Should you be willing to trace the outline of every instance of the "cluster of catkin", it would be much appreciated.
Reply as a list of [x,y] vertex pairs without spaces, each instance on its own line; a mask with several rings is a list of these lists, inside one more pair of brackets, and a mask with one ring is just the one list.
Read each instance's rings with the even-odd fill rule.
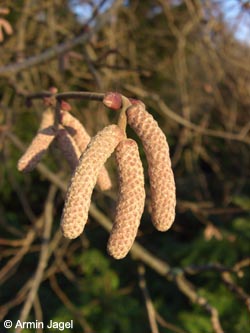
[[[47,151],[52,142],[55,141],[70,166],[72,171],[74,171],[78,163],[80,156],[84,151],[89,143],[91,138],[84,127],[78,119],[77,119],[69,113],[70,106],[64,102],[60,111],[59,119],[59,123],[55,126],[55,112],[50,104],[43,113],[39,129],[23,156],[19,159],[17,167],[19,171],[28,172],[32,171],[40,161]],[[98,176],[97,183],[100,189],[104,191],[110,189],[112,185],[109,175],[105,167],[102,167]]]
[[[98,132],[96,136],[91,139],[80,122],[67,111],[61,109],[60,114],[59,125],[55,130],[53,115],[50,109],[44,112],[39,131],[29,147],[18,163],[18,170],[30,171],[39,161],[52,141],[56,139],[58,145],[74,171],[68,188],[61,223],[62,231],[65,237],[72,239],[76,238],[82,233],[87,221],[93,189],[96,183],[104,190],[109,189],[111,185],[110,179],[104,164],[114,151],[118,170],[119,182],[119,193],[114,222],[108,242],[107,249],[110,255],[117,259],[124,258],[131,248],[135,239],[143,212],[145,201],[144,172],[136,141],[126,137],[125,129],[118,125],[110,125]],[[126,121],[135,132],[141,141],[147,158],[151,197],[152,213],[152,222],[159,231],[167,231],[174,221],[176,200],[175,195],[175,185],[169,153],[169,148],[165,136],[152,116],[147,112],[143,103],[132,99],[124,111]],[[122,100],[119,95],[110,93],[103,100],[103,104],[116,111],[122,107]]]

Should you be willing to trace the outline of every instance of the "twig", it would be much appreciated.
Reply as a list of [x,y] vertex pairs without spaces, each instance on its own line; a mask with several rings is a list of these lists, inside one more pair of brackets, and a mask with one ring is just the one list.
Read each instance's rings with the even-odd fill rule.
[[84,47],[83,50],[83,54],[87,67],[88,65],[89,70],[91,73],[98,89],[102,89],[103,86],[101,78],[98,72],[95,68],[93,61],[92,61],[88,51],[87,47]]
[[242,269],[241,268],[249,266],[250,268],[250,258],[248,257],[246,258],[245,258],[238,262],[234,265],[234,271],[238,272]]
[[151,330],[152,333],[159,333],[158,326],[156,320],[156,316],[154,307],[148,290],[145,277],[145,267],[142,263],[138,265],[139,285],[143,295],[147,311],[149,321]]
[[157,322],[163,327],[164,327],[171,331],[175,333],[188,333],[182,329],[179,328],[172,324],[168,322],[166,322],[166,321],[156,310],[156,314],[155,312]]
[[50,92],[44,91],[46,92],[41,92],[29,94],[23,93],[25,94],[20,94],[25,97],[28,102],[32,101],[34,99],[40,99],[49,98],[53,96],[58,101],[70,99],[84,99],[98,101],[102,101],[104,97],[104,93],[81,91],[74,92],[74,91],[59,93],[54,94]]
[[119,114],[118,125],[124,133],[126,137],[126,130],[127,122],[126,111],[129,106],[132,105],[128,98],[125,98],[127,97],[121,95],[122,103],[122,107]]
[[221,273],[222,272],[233,272],[235,271],[234,268],[227,267],[222,265],[218,263],[212,263],[210,264],[203,265],[201,266],[191,265],[183,268],[183,272],[187,273],[185,274],[193,275],[208,271],[216,271]]
[[2,283],[14,273],[14,267],[21,261],[24,256],[29,250],[31,245],[35,238],[36,234],[36,230],[35,228],[39,228],[42,224],[42,218],[39,218],[36,222],[35,227],[29,230],[29,231],[26,236],[25,240],[23,241],[23,245],[19,252],[16,255],[16,256],[9,260],[9,261],[0,271],[0,282]]
[[83,316],[83,313],[71,302],[67,296],[60,287],[54,274],[49,278],[50,284],[55,293],[62,302],[69,310],[78,320],[80,324],[86,333],[93,333],[93,331]]
[[224,333],[224,331],[221,326],[217,309],[211,306],[206,299],[198,294],[194,287],[185,277],[182,273],[175,275],[175,280],[178,287],[182,292],[185,295],[194,303],[200,305],[204,310],[210,314],[210,318],[212,326],[215,332],[216,333]]
[[26,240],[22,239],[15,239],[17,240],[10,239],[6,239],[0,238],[0,245],[4,245],[8,246],[17,247],[21,246],[24,242]]
[[19,290],[17,294],[15,294],[14,298],[10,300],[6,303],[0,306],[0,320],[2,320],[6,315],[9,311],[10,309],[22,303],[26,298],[27,293],[28,293],[31,281],[31,279],[29,279]]
[[245,292],[242,288],[236,285],[236,283],[234,283],[232,278],[228,272],[223,272],[221,275],[223,281],[230,291],[231,291],[236,294],[236,295],[246,306],[249,313],[250,311],[250,295],[246,293]]
[[65,93],[60,93],[55,95],[55,97],[57,100],[68,99],[85,99],[98,101],[102,101],[104,97],[105,94],[104,93],[88,92],[63,92]]
[[[42,280],[44,271],[47,265],[48,255],[48,249],[52,223],[53,221],[53,202],[57,189],[56,185],[52,185],[49,191],[47,199],[45,206],[44,215],[44,224],[43,241],[40,253],[39,261],[36,272],[33,279],[29,294],[28,295],[20,314],[19,318],[21,322],[24,322],[28,316],[36,296],[40,284]],[[22,328],[18,327],[16,333],[22,332]]]
[[[33,306],[34,306],[35,317],[38,322],[43,322],[43,314],[41,304],[39,299],[38,294],[37,294],[34,300]],[[36,330],[36,333],[43,333],[43,328],[38,327]]]

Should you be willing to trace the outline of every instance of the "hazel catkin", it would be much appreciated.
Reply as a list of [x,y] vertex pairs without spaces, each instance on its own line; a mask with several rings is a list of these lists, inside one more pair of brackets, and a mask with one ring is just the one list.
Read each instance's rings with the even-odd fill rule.
[[[69,112],[61,110],[60,113],[60,120],[61,124],[65,127],[76,143],[80,151],[80,153],[83,153],[89,143],[91,138],[84,127],[79,120],[69,113]],[[97,184],[102,191],[104,191],[108,190],[112,187],[112,183],[108,173],[107,169],[103,166],[98,176],[97,180]]]
[[64,236],[71,239],[78,237],[82,232],[87,221],[92,192],[96,182],[99,173],[105,162],[112,153],[117,145],[123,138],[123,134],[117,125],[111,125],[106,127],[94,137],[92,139],[81,157],[73,175],[67,192],[63,213],[61,221],[61,226]]
[[54,123],[54,115],[52,110],[49,106],[43,113],[41,123],[38,131],[36,135],[29,146],[26,151],[19,160],[17,167],[19,171],[29,172],[33,170],[40,161],[47,150],[52,141],[54,140],[56,132],[53,125]]
[[78,163],[81,154],[79,149],[75,142],[66,129],[61,126],[60,126],[57,132],[56,137],[56,142],[58,147],[61,151],[65,157],[72,171],[74,171]]
[[125,257],[131,248],[135,239],[144,207],[145,199],[144,178],[143,167],[140,158],[137,143],[131,139],[125,139],[119,143],[115,151],[115,155],[118,169],[119,179],[119,194],[114,224],[110,235],[107,248],[110,255],[117,259],[121,259]]
[[122,98],[121,94],[120,94],[116,92],[109,92],[107,93],[106,93],[103,99],[103,104],[107,107],[109,108],[117,111],[121,109],[122,107]]
[[85,150],[90,140],[90,137],[86,130],[79,120],[72,115],[67,111],[60,110],[60,120],[61,124],[65,127],[76,143],[81,153]]
[[143,103],[136,103],[127,109],[127,119],[129,124],[141,139],[148,163],[148,170],[149,174],[151,195],[152,215],[152,221],[155,227],[160,231],[165,231],[169,229],[174,221],[176,200],[175,193],[175,183],[169,153],[169,148],[164,134],[152,116],[146,111]]

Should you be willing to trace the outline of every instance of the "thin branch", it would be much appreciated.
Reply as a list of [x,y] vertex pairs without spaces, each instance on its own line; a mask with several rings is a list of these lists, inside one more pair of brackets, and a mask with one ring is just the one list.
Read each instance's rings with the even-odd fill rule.
[[68,309],[77,319],[84,330],[84,332],[88,333],[92,333],[93,331],[87,322],[83,315],[83,314],[70,300],[60,287],[54,274],[49,278],[50,284],[51,286],[57,296]]
[[40,217],[36,222],[34,228],[30,229],[26,236],[22,247],[16,255],[8,261],[8,262],[0,271],[0,282],[3,284],[4,281],[12,275],[13,275],[15,271],[17,268],[18,263],[21,261],[25,254],[29,251],[30,247],[34,240],[36,236],[36,229],[40,227],[42,224],[42,220],[44,220]]
[[[19,318],[21,322],[24,322],[28,316],[35,299],[38,290],[43,277],[43,274],[46,267],[49,256],[49,251],[48,251],[50,235],[51,235],[51,230],[53,219],[53,202],[57,189],[56,185],[52,185],[49,191],[47,200],[45,205],[44,216],[44,224],[43,241],[40,253],[39,261],[36,272],[33,279],[29,294],[28,295],[20,314]],[[22,328],[17,328],[16,332],[18,333],[21,332]]]
[[168,322],[166,322],[166,321],[156,310],[156,317],[157,321],[161,326],[166,328],[171,331],[175,333],[187,333],[187,331],[185,331],[182,329]]
[[234,282],[229,272],[223,272],[221,275],[223,281],[230,291],[232,291],[246,306],[249,313],[250,311],[250,295],[246,293],[245,292],[244,290],[235,283]]
[[26,101],[27,105],[31,105],[32,100],[35,99],[40,99],[49,98],[53,97],[55,99],[59,102],[63,100],[74,99],[80,99],[87,100],[100,101],[102,102],[105,95],[104,93],[90,92],[85,91],[75,92],[66,92],[54,94],[46,91],[47,92],[41,92],[29,94],[19,94],[22,95],[26,98]]
[[55,97],[57,100],[68,99],[85,99],[89,100],[102,101],[104,97],[105,94],[104,93],[88,92],[63,92],[65,93],[60,93],[55,95]]
[[183,268],[183,270],[186,274],[193,275],[198,274],[204,272],[210,271],[225,272],[234,272],[234,268],[227,267],[222,265],[218,263],[210,263],[212,264],[200,265],[202,266],[191,265]]
[[218,310],[210,305],[206,299],[198,294],[194,287],[185,277],[182,273],[181,274],[177,274],[175,277],[175,281],[180,291],[189,298],[192,302],[201,306],[204,310],[210,314],[210,318],[212,326],[215,332],[216,333],[224,333],[224,330],[223,330],[219,319]]
[[9,310],[18,305],[22,303],[25,299],[30,287],[31,279],[29,279],[19,290],[15,295],[13,299],[10,300],[6,303],[0,306],[0,320],[4,320],[2,319],[8,314]]
[[[38,322],[43,322],[43,313],[40,301],[38,295],[36,295],[33,305],[34,307],[35,317]],[[39,327],[36,329],[36,333],[43,333],[43,329]]]
[[139,282],[139,286],[142,292],[144,299],[147,311],[149,321],[151,330],[152,333],[159,333],[154,306],[151,299],[147,286],[146,280],[145,277],[145,266],[139,263],[138,268]]

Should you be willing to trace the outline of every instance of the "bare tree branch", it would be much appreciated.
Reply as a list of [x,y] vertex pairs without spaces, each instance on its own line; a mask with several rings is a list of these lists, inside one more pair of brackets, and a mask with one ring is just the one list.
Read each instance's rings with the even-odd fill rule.
[[95,26],[88,32],[84,32],[79,36],[54,46],[40,54],[29,58],[19,63],[15,63],[9,64],[5,66],[0,67],[0,76],[9,76],[26,69],[40,64],[50,60],[70,50],[79,45],[87,42],[93,34],[97,33],[107,22],[111,17],[113,12],[115,11],[122,5],[123,1],[121,0],[115,0],[110,9],[104,13],[98,16]]

